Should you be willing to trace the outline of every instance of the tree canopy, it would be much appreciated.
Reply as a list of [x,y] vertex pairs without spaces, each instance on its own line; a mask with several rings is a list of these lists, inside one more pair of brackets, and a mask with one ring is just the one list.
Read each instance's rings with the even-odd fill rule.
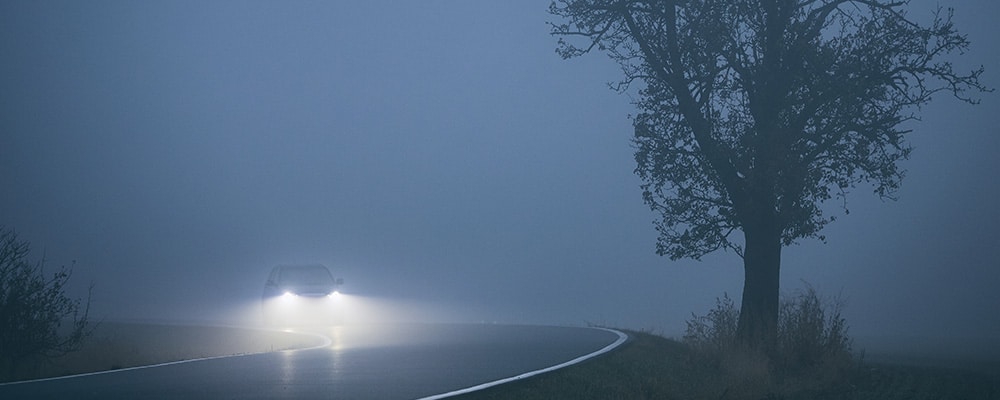
[[[674,259],[699,257],[720,249],[732,249],[743,258],[746,274],[743,303],[740,328],[749,336],[768,337],[776,319],[780,248],[802,238],[822,238],[821,229],[836,217],[824,214],[822,204],[834,198],[841,199],[858,184],[871,183],[879,197],[893,198],[905,173],[897,163],[911,154],[903,122],[916,119],[919,108],[942,90],[968,102],[976,102],[968,93],[987,90],[978,82],[983,68],[961,73],[943,56],[968,49],[970,42],[954,28],[951,10],[937,9],[930,24],[922,25],[908,16],[905,1],[861,0],[562,0],[551,3],[550,12],[565,21],[552,24],[552,33],[560,37],[557,52],[566,59],[598,50],[608,53],[622,68],[624,77],[615,88],[623,91],[637,86],[637,114],[633,116],[635,156],[645,202],[659,215],[657,253]],[[764,319],[759,330],[743,318]]]

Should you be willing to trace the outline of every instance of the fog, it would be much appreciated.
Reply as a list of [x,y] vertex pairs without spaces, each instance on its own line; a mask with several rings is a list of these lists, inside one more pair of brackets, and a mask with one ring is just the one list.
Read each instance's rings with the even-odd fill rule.
[[[275,264],[323,263],[346,281],[343,290],[367,319],[582,325],[592,323],[678,335],[692,312],[705,313],[724,292],[737,299],[742,291],[742,263],[736,254],[721,252],[699,260],[674,261],[654,255],[653,213],[643,204],[631,148],[630,98],[606,87],[621,76],[618,66],[601,53],[564,62],[556,53],[545,2],[208,2],[0,2],[0,224],[15,229],[49,269],[74,265],[71,294],[84,297],[93,282],[92,314],[99,318],[240,323],[253,319],[266,275]],[[847,196],[847,216],[835,202],[826,208],[839,219],[825,229],[827,243],[806,240],[783,251],[782,286],[787,293],[808,284],[847,301],[846,316],[854,336],[1000,348],[1000,213],[996,206],[1000,115],[995,92],[973,107],[943,95],[919,112],[923,120],[909,123],[914,150],[898,201],[881,201],[864,186]],[[972,41],[972,50],[955,61],[962,71],[985,65],[984,84],[1000,87],[995,1],[940,1],[956,8],[955,23]],[[911,15],[930,15],[935,1],[911,1]]]

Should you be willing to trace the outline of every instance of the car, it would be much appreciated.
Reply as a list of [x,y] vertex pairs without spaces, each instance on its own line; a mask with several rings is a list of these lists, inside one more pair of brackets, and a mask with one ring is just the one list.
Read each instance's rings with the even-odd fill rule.
[[339,289],[343,284],[343,279],[334,277],[326,266],[319,264],[308,264],[304,265],[279,265],[274,267],[265,283],[262,296],[262,307],[265,324],[290,326],[297,325],[334,324],[337,320],[337,299],[339,295]]

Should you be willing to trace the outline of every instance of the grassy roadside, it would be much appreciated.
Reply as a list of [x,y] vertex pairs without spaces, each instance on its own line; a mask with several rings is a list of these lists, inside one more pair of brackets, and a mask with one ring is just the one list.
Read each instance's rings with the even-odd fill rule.
[[31,365],[22,365],[15,377],[0,377],[0,382],[43,378],[118,369],[176,361],[218,356],[245,354],[309,347],[322,343],[321,339],[311,336],[282,332],[230,327],[197,326],[102,322],[80,350],[51,360],[38,360]]
[[707,361],[688,346],[677,341],[641,332],[628,332],[631,338],[621,349],[568,368],[457,397],[461,400],[506,399],[792,399],[1000,399],[1000,377],[980,371],[953,368],[860,363],[847,381],[833,386],[810,386],[808,378],[780,383],[764,395],[748,395],[745,389],[759,383],[760,377],[753,365],[740,366],[720,365]]
[[516,382],[457,397],[462,400],[497,399],[647,399],[692,398],[686,395],[692,393],[696,377],[708,375],[708,371],[701,368],[690,369],[684,359],[687,355],[686,346],[678,342],[646,333],[628,332],[630,339],[615,351],[576,365]]

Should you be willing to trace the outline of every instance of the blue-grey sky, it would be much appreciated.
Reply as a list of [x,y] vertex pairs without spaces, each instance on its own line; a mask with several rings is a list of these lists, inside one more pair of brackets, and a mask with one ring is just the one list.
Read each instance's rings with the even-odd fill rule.
[[[676,262],[654,255],[653,215],[642,202],[630,144],[630,97],[610,91],[605,83],[620,79],[619,68],[601,53],[564,62],[555,53],[545,1],[488,2],[448,1],[397,2],[7,1],[0,6],[0,221],[16,230],[52,268],[75,261],[74,291],[81,294],[92,281],[94,313],[111,318],[219,318],[237,305],[257,299],[269,268],[280,263],[321,262],[346,279],[345,292],[446,310],[438,314],[457,320],[568,324],[597,323],[678,334],[691,312],[705,312],[724,291],[738,299],[743,277],[741,260],[731,252]],[[996,206],[1000,115],[997,94],[985,94],[977,107],[941,95],[921,111],[922,121],[910,123],[914,149],[897,202],[883,202],[862,186],[847,197],[849,211],[826,228],[827,244],[809,241],[784,249],[782,287],[791,291],[807,281],[824,293],[847,299],[847,316],[855,334],[978,337],[1000,344],[1000,214]],[[954,59],[963,70],[985,65],[984,84],[1000,87],[1000,57],[995,20],[1000,5],[992,1],[939,1],[956,8],[955,21],[973,42],[970,52]],[[935,1],[912,1],[911,15],[929,16]]]

